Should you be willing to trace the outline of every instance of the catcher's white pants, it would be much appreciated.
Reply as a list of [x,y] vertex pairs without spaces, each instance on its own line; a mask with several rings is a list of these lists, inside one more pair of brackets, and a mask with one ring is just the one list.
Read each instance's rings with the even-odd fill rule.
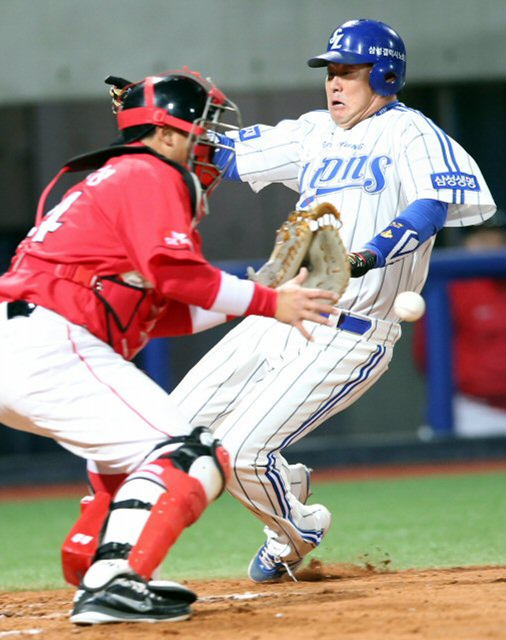
[[187,375],[171,394],[172,399],[194,425],[207,426],[221,440],[231,456],[232,476],[228,486],[229,492],[259,517],[277,537],[276,542],[287,547],[283,556],[288,560],[301,558],[320,542],[318,518],[314,515],[315,509],[300,503],[290,490],[285,461],[280,452],[306,435],[330,417],[349,406],[371,387],[388,368],[394,344],[401,334],[399,324],[361,317],[371,327],[362,334],[310,324],[315,339],[313,343],[306,341],[297,330],[271,319],[251,317],[243,321],[220,341]]
[[106,474],[129,473],[137,467],[158,443],[166,441],[170,436],[188,434],[191,430],[189,424],[165,391],[158,386],[132,363],[126,361],[106,344],[81,327],[42,307],[37,307],[29,317],[19,316],[7,320],[7,303],[0,303],[0,422],[13,428],[52,438],[71,452],[93,462],[92,466],[95,471]]

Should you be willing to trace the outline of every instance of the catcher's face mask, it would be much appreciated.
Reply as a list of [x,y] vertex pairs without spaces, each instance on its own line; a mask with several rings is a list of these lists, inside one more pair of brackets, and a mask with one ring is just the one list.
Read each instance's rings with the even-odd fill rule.
[[228,167],[218,168],[213,162],[214,151],[221,146],[217,135],[241,128],[239,109],[211,81],[185,67],[179,71],[173,71],[157,76],[148,77],[139,83],[128,84],[119,90],[115,88],[113,96],[113,103],[117,110],[118,125],[122,133],[124,143],[136,141],[128,137],[128,129],[139,125],[158,126],[167,125],[188,133],[189,156],[188,167],[197,177],[203,193],[201,212],[197,219],[208,213],[207,197],[217,186]]

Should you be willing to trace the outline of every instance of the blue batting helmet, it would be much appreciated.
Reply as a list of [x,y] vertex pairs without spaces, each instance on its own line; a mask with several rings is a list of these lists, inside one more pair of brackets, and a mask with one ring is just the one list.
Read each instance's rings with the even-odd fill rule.
[[370,76],[370,85],[374,92],[383,96],[395,95],[405,85],[406,63],[406,52],[404,44],[398,33],[386,24],[378,21],[367,19],[350,20],[336,28],[329,39],[326,52],[310,59],[307,64],[311,67],[321,67],[326,66],[330,63],[343,64],[373,64]]

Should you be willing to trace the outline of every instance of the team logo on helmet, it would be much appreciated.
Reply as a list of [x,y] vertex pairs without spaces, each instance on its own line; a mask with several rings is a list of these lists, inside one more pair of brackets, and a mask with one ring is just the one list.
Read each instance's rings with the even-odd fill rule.
[[342,29],[341,28],[337,28],[334,32],[329,40],[329,49],[334,49],[332,50],[338,49],[341,47],[340,42],[343,37]]
[[406,61],[406,54],[403,52],[395,49],[379,46],[369,46],[369,54],[379,57],[383,56],[396,58],[399,60]]

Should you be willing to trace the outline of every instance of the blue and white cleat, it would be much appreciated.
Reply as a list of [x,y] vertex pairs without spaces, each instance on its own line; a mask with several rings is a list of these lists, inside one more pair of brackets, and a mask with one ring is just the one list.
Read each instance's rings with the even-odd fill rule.
[[267,550],[267,545],[264,544],[250,562],[248,569],[248,575],[251,580],[258,583],[265,582],[276,582],[282,579],[285,575],[289,575],[294,581],[297,581],[294,572],[299,568],[304,559],[292,562],[283,562],[281,558],[271,555]]
[[[276,535],[268,527],[264,527],[268,537],[267,542],[261,547],[250,563],[248,569],[248,575],[251,580],[258,583],[265,582],[277,582],[287,575],[295,581],[297,581],[295,574],[297,570],[301,567],[304,557],[288,560],[272,550],[277,548],[290,552],[288,545],[280,545],[273,542],[272,535]],[[331,526],[331,513],[322,505],[312,505],[316,519],[317,525],[315,532],[318,532],[317,542],[313,543],[316,548],[319,545]],[[269,551],[269,541],[271,550]]]

